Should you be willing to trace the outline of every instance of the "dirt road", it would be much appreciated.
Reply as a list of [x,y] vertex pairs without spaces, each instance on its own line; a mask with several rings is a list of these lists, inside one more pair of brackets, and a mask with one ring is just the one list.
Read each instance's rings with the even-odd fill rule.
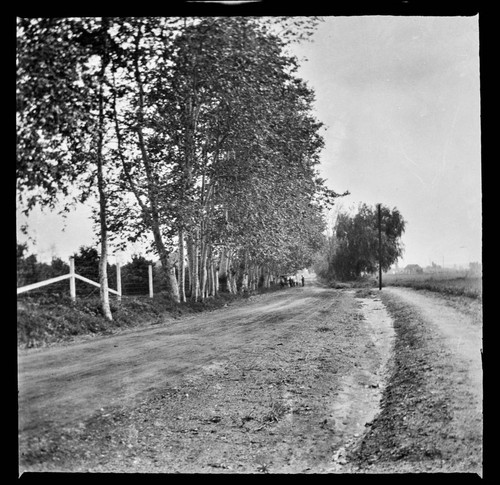
[[199,316],[188,317],[169,325],[124,332],[120,334],[82,343],[36,351],[22,351],[19,357],[19,381],[20,431],[36,427],[46,422],[61,424],[84,419],[104,406],[111,406],[132,400],[142,392],[164,386],[172,386],[184,375],[220,360],[238,360],[245,354],[257,355],[261,350],[280,341],[286,341],[297,325],[305,325],[316,320],[318,314],[326,314],[331,303],[332,291],[313,286],[256,298],[242,306],[222,310]]
[[[396,336],[387,306],[387,298],[403,302],[410,297],[402,290],[384,290],[385,298],[376,291],[337,290],[309,285],[251,298],[240,305],[164,323],[160,325],[60,347],[19,352],[19,393],[20,471],[81,471],[217,473],[319,473],[355,470],[352,454],[361,447],[378,446],[368,431],[375,429],[381,401],[390,384]],[[456,347],[464,358],[471,340],[465,332],[458,342],[455,330],[446,337],[447,346]],[[428,302],[412,300],[411,304],[428,308]],[[356,465],[367,463],[360,454]]]
[[385,312],[379,300],[355,298],[355,294],[310,285],[255,297],[241,305],[186,318],[157,327],[125,332],[121,334],[72,345],[35,351],[22,351],[19,355],[19,389],[21,465],[29,470],[195,471],[220,471],[231,452],[233,462],[226,470],[251,471],[267,470],[272,460],[274,470],[295,471],[326,469],[331,463],[331,456],[347,443],[360,436],[365,422],[371,420],[376,413],[383,383],[383,368],[389,356],[390,340],[384,337],[391,332],[390,320],[366,319],[365,315]]

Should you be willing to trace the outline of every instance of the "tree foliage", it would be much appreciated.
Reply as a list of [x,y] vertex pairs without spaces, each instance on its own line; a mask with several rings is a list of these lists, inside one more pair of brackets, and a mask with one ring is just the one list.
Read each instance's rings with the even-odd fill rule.
[[104,173],[105,157],[105,113],[106,95],[104,91],[106,69],[109,62],[109,22],[107,17],[99,18],[18,19],[17,108],[17,185],[20,198],[26,205],[24,213],[29,213],[36,203],[53,208],[62,199],[64,209],[68,210],[69,203],[66,197],[72,192],[73,200],[84,201],[92,191],[95,178],[99,205],[98,215],[101,252],[99,274],[100,291],[103,313],[107,319],[112,320],[108,292],[107,263],[107,195],[105,187],[106,181]]
[[[374,273],[378,270],[379,258],[378,207],[371,207],[366,204],[360,204],[357,212],[353,215],[342,210],[338,215],[333,234],[328,246],[329,257],[326,275],[341,280],[350,280],[355,279],[366,273]],[[403,253],[403,246],[400,239],[406,227],[406,222],[397,208],[391,210],[385,206],[381,205],[381,266],[383,271],[387,271]]]
[[[75,192],[77,182],[83,183],[82,177],[88,176],[90,164],[92,160],[91,138],[95,127],[95,88],[94,69],[91,63],[92,49],[85,40],[85,22],[80,19],[51,18],[46,19],[20,18],[18,22],[17,71],[16,97],[17,101],[17,185],[19,196],[28,212],[37,204],[55,206],[56,202]],[[83,184],[82,197],[89,195]]]

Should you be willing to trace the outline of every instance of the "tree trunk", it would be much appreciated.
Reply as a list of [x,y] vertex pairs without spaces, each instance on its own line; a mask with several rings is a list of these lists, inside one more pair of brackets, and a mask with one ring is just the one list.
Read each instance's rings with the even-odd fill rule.
[[263,284],[264,288],[269,288],[270,286],[271,278],[271,274],[269,268],[266,267],[264,271],[264,280]]
[[213,261],[211,257],[209,257],[208,264],[208,282],[207,297],[214,297],[215,289],[214,269],[214,265]]
[[230,294],[234,294],[235,293],[233,283],[232,259],[232,254],[230,249],[228,249],[226,255],[227,260],[226,258],[225,268],[226,278],[227,290]]
[[192,246],[192,262],[193,260],[192,269],[192,293],[191,297],[194,302],[198,301],[199,297],[200,288],[199,281],[199,259],[198,255],[199,251],[198,230],[195,228]]
[[193,239],[190,235],[186,239],[186,247],[188,267],[187,275],[189,280],[188,293],[189,297],[191,297],[193,293],[193,280],[194,282],[193,273],[193,250],[194,252],[193,243]]
[[101,57],[101,70],[99,80],[98,134],[97,147],[97,155],[96,159],[97,165],[97,180],[99,199],[99,214],[101,238],[101,252],[99,265],[100,298],[102,311],[105,318],[111,322],[112,316],[109,300],[109,294],[107,270],[107,262],[108,258],[107,249],[107,233],[106,204],[105,183],[103,171],[103,151],[105,122],[104,117],[104,96],[103,89],[106,66],[108,61],[106,48],[107,30],[107,19],[105,16],[102,20],[101,31],[103,35],[104,48],[104,52]]
[[228,289],[231,294],[236,294],[237,292],[237,288],[236,284],[235,273],[231,267],[228,271],[227,276],[228,285]]
[[219,267],[217,264],[214,268],[214,296],[217,296],[219,293]]
[[[102,166],[98,171],[99,175],[98,175],[100,215],[101,241],[101,251],[99,263],[99,273],[100,295],[101,306],[104,317],[108,320],[112,321],[112,315],[110,307],[107,268],[108,255],[107,246],[107,227],[105,211],[105,201],[102,186]],[[100,167],[101,162],[98,162]]]
[[108,254],[107,247],[107,234],[106,209],[106,205],[105,196],[103,188],[102,159],[98,155],[98,178],[99,202],[100,208],[99,215],[100,219],[101,241],[101,251],[99,265],[100,298],[102,311],[105,318],[110,321],[112,320],[112,315],[109,300],[109,293],[107,269]]
[[248,273],[245,271],[243,275],[242,283],[241,288],[241,293],[244,293],[248,291]]
[[248,291],[248,254],[246,251],[244,258],[244,265],[242,283],[240,291],[243,293]]
[[185,253],[184,248],[185,250],[184,237],[184,231],[181,229],[178,236],[179,238],[178,244],[179,250],[179,293],[181,302],[186,302],[185,285]]
[[152,219],[153,225],[152,230],[155,243],[155,246],[157,250],[162,268],[168,279],[170,288],[171,295],[176,302],[180,302],[179,291],[177,280],[175,273],[175,269],[170,261],[169,253],[163,243],[159,225],[158,221],[154,218]]
[[229,292],[233,294],[237,294],[238,289],[237,288],[238,271],[235,269],[235,265],[239,264],[235,256],[234,250],[228,250],[227,270],[227,274],[228,288]]
[[150,223],[153,234],[156,249],[158,253],[162,267],[169,281],[171,294],[176,302],[180,301],[178,284],[176,276],[169,259],[169,254],[163,242],[160,225],[158,192],[153,171],[153,166],[146,148],[146,144],[143,133],[144,117],[144,92],[143,85],[139,63],[140,41],[142,38],[142,26],[141,24],[135,39],[134,66],[134,70],[135,78],[138,88],[137,124],[135,130],[137,134],[137,138],[146,177],[148,197],[150,205],[150,214],[145,216]]
[[[228,271],[228,260],[229,262],[228,253],[229,252],[226,248],[222,248],[220,253],[218,269],[217,286],[218,291],[226,291],[230,292],[229,286]],[[220,286],[218,285],[220,281]]]
[[200,270],[201,282],[201,299],[202,301],[206,298],[207,294],[207,283],[208,273],[207,268],[208,244],[202,238],[201,245]]

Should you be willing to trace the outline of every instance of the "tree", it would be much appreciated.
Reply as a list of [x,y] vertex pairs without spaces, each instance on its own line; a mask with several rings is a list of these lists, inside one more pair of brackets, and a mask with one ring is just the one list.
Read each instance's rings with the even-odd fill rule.
[[[109,301],[107,270],[107,243],[106,194],[104,171],[105,105],[106,101],[104,92],[106,67],[109,61],[109,21],[106,17],[99,19],[88,18],[18,19],[17,123],[18,140],[17,149],[17,184],[20,201],[26,204],[26,214],[37,204],[52,207],[66,195],[78,188],[76,199],[81,202],[87,199],[92,189],[95,174],[97,179],[101,249],[99,274],[102,309],[106,319],[112,319]],[[69,203],[63,200],[65,211],[69,210]]]
[[[328,276],[344,280],[356,279],[364,273],[373,273],[377,270],[379,258],[378,223],[377,207],[370,207],[365,204],[360,204],[357,214],[351,215],[343,210],[338,214],[330,247],[333,245],[333,253],[330,258],[329,263]],[[405,229],[406,223],[397,209],[390,209],[382,205],[381,210],[381,266],[383,271],[387,271],[390,267],[403,253],[403,246],[400,239]]]
[[98,277],[99,271],[100,258],[99,251],[95,247],[91,246],[80,246],[78,253],[74,253],[73,255],[75,267],[75,272],[82,276],[95,281]]
[[125,235],[129,241],[142,240],[147,233],[152,234],[153,248],[158,255],[163,269],[170,282],[170,289],[175,300],[179,300],[177,280],[171,261],[171,243],[173,214],[171,208],[173,193],[169,180],[172,143],[164,123],[159,122],[159,106],[168,94],[163,88],[156,95],[153,89],[155,83],[163,85],[158,76],[160,66],[169,60],[169,46],[168,35],[171,19],[154,18],[131,18],[115,19],[115,30],[114,41],[119,47],[111,67],[110,77],[112,89],[112,117],[114,125],[116,144],[114,152],[117,173],[115,182],[119,190],[109,208],[113,229],[122,241]]

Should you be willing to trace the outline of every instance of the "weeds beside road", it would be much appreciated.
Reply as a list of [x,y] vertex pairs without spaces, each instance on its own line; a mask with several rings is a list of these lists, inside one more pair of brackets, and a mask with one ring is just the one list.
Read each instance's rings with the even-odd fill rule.
[[65,295],[44,294],[33,297],[26,295],[18,297],[17,310],[17,324],[18,348],[35,348],[70,342],[84,338],[92,338],[96,336],[113,334],[121,330],[160,324],[168,320],[173,321],[181,317],[217,309],[245,299],[250,295],[234,295],[222,292],[217,298],[210,298],[202,302],[189,301],[183,304],[177,303],[164,294],[159,293],[152,298],[146,297],[124,297],[120,303],[113,297],[110,302],[113,317],[113,321],[107,321],[103,316],[99,297],[82,298],[75,301]]
[[384,286],[397,286],[408,287],[420,290],[426,290],[436,292],[444,295],[477,299],[481,299],[482,295],[482,278],[478,276],[469,276],[466,272],[447,272],[449,273],[434,274],[430,273],[414,274],[384,274],[382,279]]

